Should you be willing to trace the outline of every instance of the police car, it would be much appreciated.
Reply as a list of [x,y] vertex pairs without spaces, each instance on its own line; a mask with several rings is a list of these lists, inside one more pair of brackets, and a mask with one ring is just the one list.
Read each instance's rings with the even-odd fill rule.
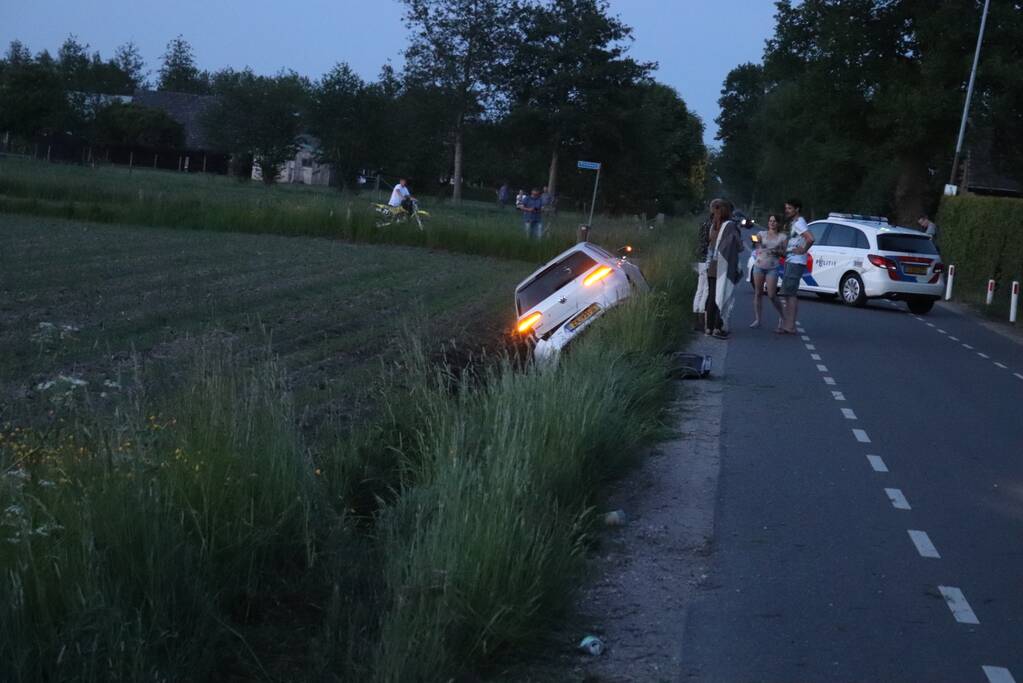
[[813,292],[825,298],[839,296],[845,304],[862,307],[870,297],[904,301],[913,314],[926,314],[944,293],[944,264],[933,240],[919,231],[890,225],[885,217],[838,213],[831,213],[826,220],[813,221],[808,227],[815,240],[808,254],[807,269],[800,284],[800,291]]

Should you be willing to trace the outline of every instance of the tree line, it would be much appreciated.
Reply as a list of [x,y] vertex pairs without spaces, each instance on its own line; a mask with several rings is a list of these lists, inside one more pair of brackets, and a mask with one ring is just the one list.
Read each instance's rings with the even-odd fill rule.
[[[270,75],[226,68],[211,72],[199,69],[192,47],[182,35],[169,42],[153,85],[159,90],[217,96],[203,120],[209,138],[220,151],[257,157],[271,183],[276,169],[295,154],[301,133],[320,139],[320,160],[334,165],[340,186],[350,185],[363,171],[409,176],[421,190],[444,192],[459,202],[465,186],[491,189],[505,182],[517,187],[547,184],[552,192],[585,198],[593,176],[576,172],[576,159],[596,160],[604,164],[601,181],[608,210],[657,212],[691,208],[703,196],[707,153],[703,143],[703,124],[674,90],[654,80],[655,63],[638,61],[628,54],[633,30],[610,12],[607,0],[404,0],[408,42],[401,71],[386,63],[375,80],[365,81],[343,61],[315,80],[289,70]],[[75,100],[97,94],[126,95],[147,84],[148,74],[136,46],[128,42],[106,61],[71,35],[54,58],[45,51],[33,55],[16,40],[0,63],[0,130],[28,139],[47,131],[70,132],[101,144],[181,144],[181,128],[165,115],[123,102],[103,102],[91,108]]]
[[[728,74],[721,93],[718,139],[722,146],[712,162],[730,194],[745,204],[768,205],[788,195],[801,194],[806,206],[818,214],[831,210],[892,213],[905,223],[934,208],[948,179],[981,18],[982,0],[804,0],[798,4],[785,0],[778,2],[774,33],[767,43],[762,64],[741,64]],[[1023,81],[1018,74],[1023,58],[1023,5],[1017,2],[991,2],[966,141],[980,151],[996,172],[1023,179]]]

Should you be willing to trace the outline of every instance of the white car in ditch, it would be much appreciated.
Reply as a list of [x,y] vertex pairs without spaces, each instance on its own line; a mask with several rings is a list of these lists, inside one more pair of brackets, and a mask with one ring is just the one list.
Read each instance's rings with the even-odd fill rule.
[[640,269],[628,259],[631,247],[622,248],[618,257],[591,242],[582,242],[563,252],[540,268],[518,285],[515,291],[515,302],[518,318],[516,330],[533,345],[535,358],[543,361],[556,359],[560,351],[602,315],[637,292],[648,291],[649,287]]

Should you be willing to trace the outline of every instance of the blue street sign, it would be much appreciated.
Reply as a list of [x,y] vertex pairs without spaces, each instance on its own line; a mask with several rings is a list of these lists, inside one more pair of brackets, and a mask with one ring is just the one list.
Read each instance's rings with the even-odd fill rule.
[[601,162],[584,161],[577,161],[577,168],[587,170],[601,170]]

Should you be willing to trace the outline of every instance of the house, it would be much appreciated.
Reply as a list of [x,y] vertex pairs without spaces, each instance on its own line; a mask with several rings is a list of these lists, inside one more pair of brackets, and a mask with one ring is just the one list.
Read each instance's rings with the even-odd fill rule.
[[[311,135],[304,134],[299,136],[297,140],[298,148],[294,158],[288,160],[280,170],[276,179],[277,183],[315,185],[326,186],[331,184],[334,179],[334,170],[332,164],[320,163],[318,159],[320,144],[319,140]],[[252,180],[262,180],[262,171],[257,160],[252,166]]]

